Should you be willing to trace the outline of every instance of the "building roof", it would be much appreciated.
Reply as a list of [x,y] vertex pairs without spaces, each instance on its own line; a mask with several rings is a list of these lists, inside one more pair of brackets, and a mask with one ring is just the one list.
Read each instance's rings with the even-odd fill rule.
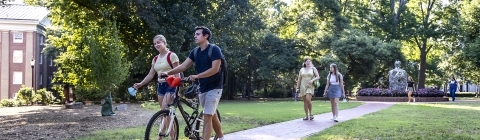
[[47,8],[45,7],[37,6],[33,6],[21,4],[5,4],[7,5],[0,6],[0,20],[23,20],[38,21],[39,23],[46,18],[49,12]]

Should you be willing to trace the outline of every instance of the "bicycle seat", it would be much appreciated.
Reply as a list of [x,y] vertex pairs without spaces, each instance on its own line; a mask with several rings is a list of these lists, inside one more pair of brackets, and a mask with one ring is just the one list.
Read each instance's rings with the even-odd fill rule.
[[186,90],[184,94],[185,97],[189,99],[191,99],[195,98],[198,94],[198,84],[194,83],[192,83]]

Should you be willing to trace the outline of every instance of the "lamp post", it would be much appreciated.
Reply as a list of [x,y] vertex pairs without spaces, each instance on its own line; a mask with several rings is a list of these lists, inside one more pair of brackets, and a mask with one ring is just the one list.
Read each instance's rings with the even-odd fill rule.
[[34,69],[35,61],[33,55],[32,58],[30,61],[31,66],[32,70],[32,86],[34,92],[35,90],[34,86],[35,88],[34,81]]

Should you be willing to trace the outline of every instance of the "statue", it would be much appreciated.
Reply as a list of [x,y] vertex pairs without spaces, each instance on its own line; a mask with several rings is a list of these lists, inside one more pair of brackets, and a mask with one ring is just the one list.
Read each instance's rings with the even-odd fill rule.
[[395,61],[395,68],[389,71],[389,89],[392,90],[405,90],[405,89],[407,85],[407,75],[406,71],[400,68],[401,61]]

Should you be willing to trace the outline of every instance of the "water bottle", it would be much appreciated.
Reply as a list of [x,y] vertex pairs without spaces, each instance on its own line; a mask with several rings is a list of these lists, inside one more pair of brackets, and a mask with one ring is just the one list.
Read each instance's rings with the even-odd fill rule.
[[413,98],[413,102],[415,102],[415,98]]
[[295,92],[295,101],[298,101],[298,92]]
[[129,90],[128,91],[131,96],[135,96],[137,92],[135,88],[131,87],[127,89]]

